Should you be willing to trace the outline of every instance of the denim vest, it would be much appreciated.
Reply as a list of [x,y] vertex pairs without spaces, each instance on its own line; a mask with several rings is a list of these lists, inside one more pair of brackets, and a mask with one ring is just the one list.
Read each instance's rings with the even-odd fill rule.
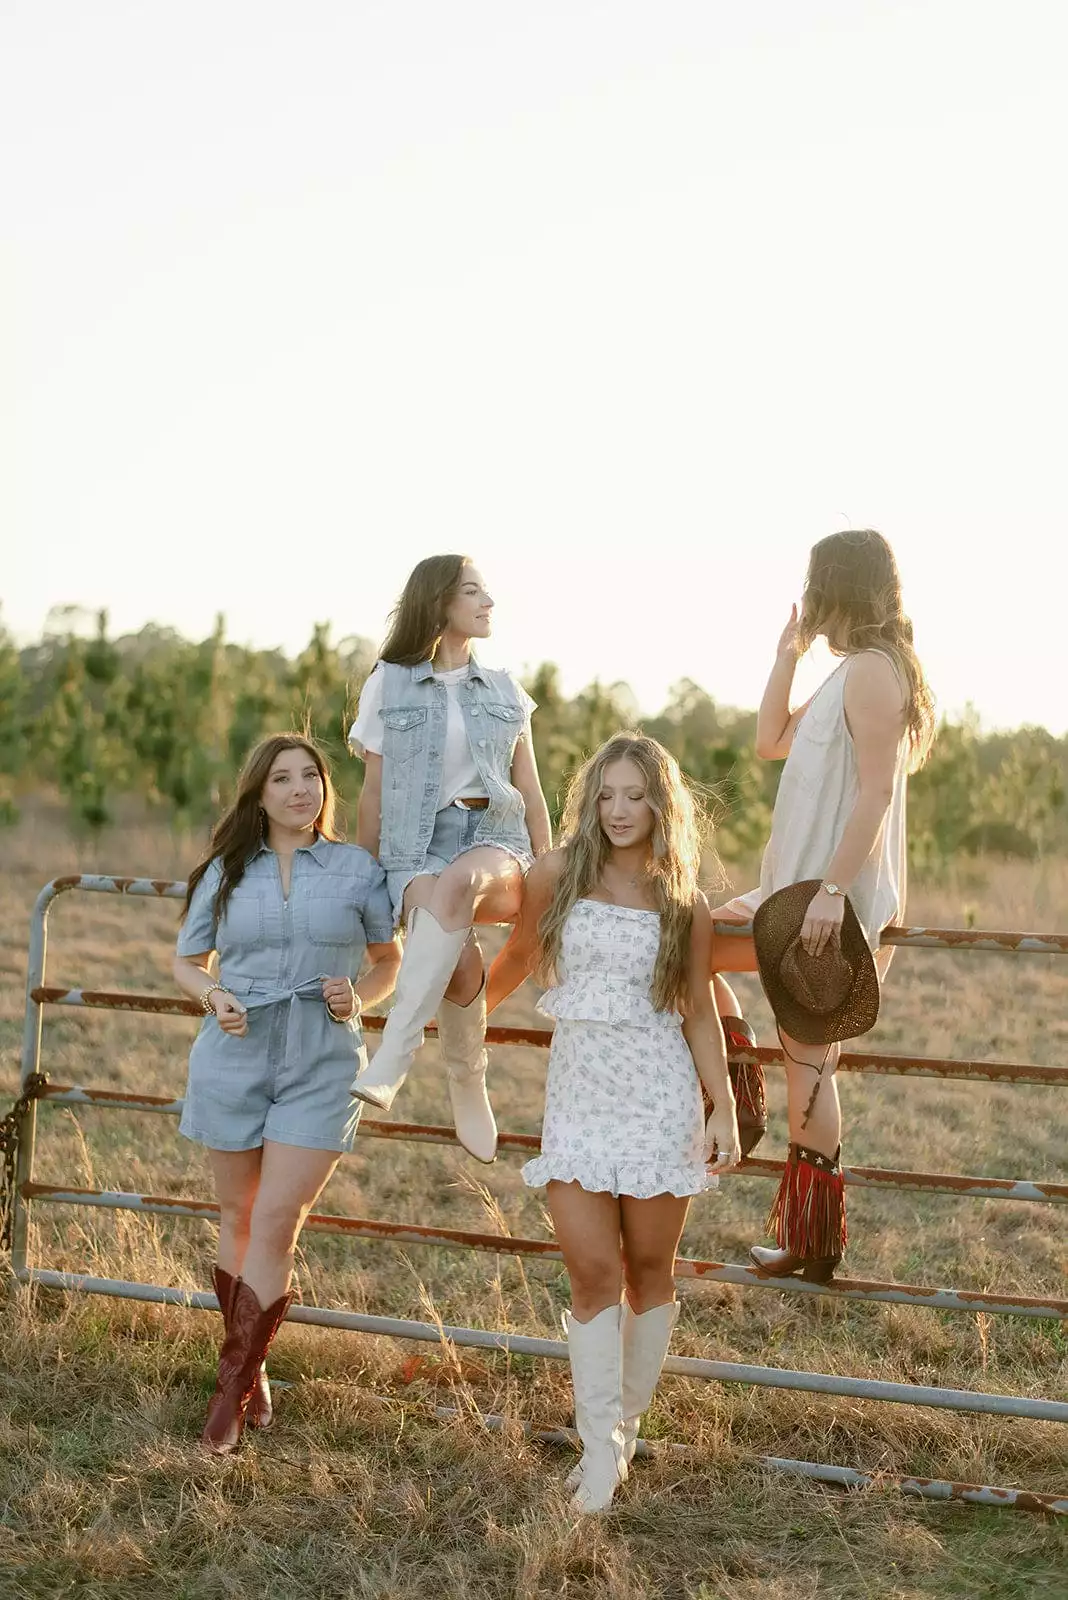
[[[379,859],[386,871],[418,871],[424,864],[434,828],[440,795],[447,719],[447,691],[428,660],[414,667],[381,662],[384,677],[381,715],[383,724],[383,761]],[[521,852],[530,852],[524,801],[509,779],[514,751],[525,724],[526,711],[511,673],[482,667],[472,655],[469,678],[460,684],[460,701],[470,748],[489,799],[474,837],[477,844],[499,844]]]

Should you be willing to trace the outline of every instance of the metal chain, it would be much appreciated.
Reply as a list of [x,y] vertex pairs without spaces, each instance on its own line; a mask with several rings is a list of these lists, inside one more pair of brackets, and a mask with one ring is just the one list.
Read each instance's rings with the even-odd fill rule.
[[10,1250],[12,1246],[15,1204],[18,1151],[24,1119],[32,1102],[39,1098],[48,1081],[45,1075],[36,1072],[29,1077],[10,1111],[0,1121],[0,1250]]

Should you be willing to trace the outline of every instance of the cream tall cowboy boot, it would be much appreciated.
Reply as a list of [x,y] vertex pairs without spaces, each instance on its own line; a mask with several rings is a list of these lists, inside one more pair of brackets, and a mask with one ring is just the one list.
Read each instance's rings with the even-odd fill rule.
[[388,1113],[422,1043],[424,1026],[435,1014],[471,929],[444,930],[429,911],[420,907],[409,915],[405,950],[396,985],[395,996],[377,1052],[351,1086],[350,1094]]
[[[679,1313],[678,1302],[672,1301],[637,1315],[625,1302],[622,1311],[622,1342],[623,1364],[622,1406],[624,1422],[624,1457],[629,1466],[634,1458],[642,1414],[650,1403],[664,1363]],[[569,1475],[567,1487],[577,1488],[584,1474],[586,1460],[584,1456]]]
[[486,1089],[487,1054],[485,1048],[486,1014],[486,982],[484,974],[480,991],[467,1005],[461,1006],[444,998],[437,1010],[438,1034],[447,1071],[449,1091],[457,1137],[468,1152],[484,1163],[494,1162],[497,1150],[497,1127]]
[[565,1311],[562,1319],[568,1342],[574,1395],[576,1425],[584,1447],[582,1475],[571,1504],[573,1509],[588,1515],[607,1509],[619,1484],[627,1478],[623,1420],[621,1306],[609,1306],[587,1323],[580,1323]]

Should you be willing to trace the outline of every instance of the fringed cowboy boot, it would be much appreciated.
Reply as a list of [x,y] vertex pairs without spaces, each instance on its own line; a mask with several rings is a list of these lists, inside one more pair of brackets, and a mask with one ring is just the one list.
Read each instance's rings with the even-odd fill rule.
[[271,1343],[294,1297],[291,1292],[282,1295],[266,1309],[261,1306],[253,1290],[239,1277],[234,1280],[230,1299],[229,1324],[220,1353],[216,1387],[210,1402],[201,1441],[203,1448],[214,1454],[228,1454],[237,1448],[243,1431],[249,1401],[257,1384],[259,1372]]
[[[764,1071],[759,1062],[728,1063],[728,1068],[735,1099],[742,1157],[749,1155],[766,1133],[768,1120]],[[720,1016],[728,1050],[755,1050],[757,1046],[756,1036],[750,1024],[742,1018],[733,1016]]]
[[765,1227],[777,1239],[778,1250],[754,1245],[749,1253],[761,1277],[784,1277],[798,1274],[805,1280],[817,1283],[829,1283],[842,1258],[847,1241],[844,1190],[839,1148],[832,1157],[799,1144],[790,1144],[787,1163]]
[[[248,1427],[262,1431],[269,1429],[273,1423],[273,1403],[265,1366],[261,1364],[257,1377],[257,1382],[247,1406],[245,1421]],[[236,1278],[216,1264],[212,1272],[212,1280],[224,1324],[224,1335],[230,1331],[230,1303]]]

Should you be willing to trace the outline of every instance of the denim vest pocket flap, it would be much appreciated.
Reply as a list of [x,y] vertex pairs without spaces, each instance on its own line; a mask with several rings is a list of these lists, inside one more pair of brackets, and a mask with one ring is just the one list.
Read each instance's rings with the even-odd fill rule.
[[425,708],[395,708],[382,710],[381,717],[386,727],[394,731],[405,732],[425,723],[427,719],[427,712]]
[[487,702],[484,709],[494,717],[506,722],[514,724],[522,722],[525,718],[525,712],[518,706],[499,703],[491,703]]

